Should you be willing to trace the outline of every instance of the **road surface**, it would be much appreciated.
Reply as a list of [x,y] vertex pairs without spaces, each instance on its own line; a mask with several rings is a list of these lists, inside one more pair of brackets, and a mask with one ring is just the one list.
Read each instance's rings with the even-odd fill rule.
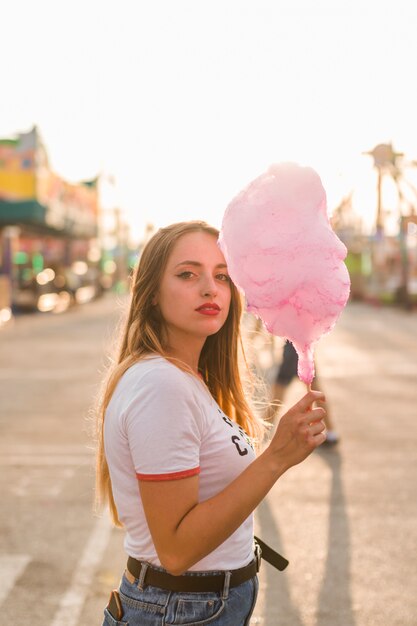
[[[271,626],[411,626],[417,625],[417,493],[416,489],[417,469],[417,315],[391,309],[377,309],[361,304],[350,304],[332,333],[320,342],[317,358],[323,385],[342,441],[337,449],[317,451],[304,463],[289,471],[277,484],[256,513],[257,533],[290,559],[290,567],[282,574],[263,564],[260,577],[261,589],[252,624]],[[108,297],[60,315],[21,316],[0,331],[0,478],[2,501],[0,512],[0,624],[43,626],[87,626],[99,624],[110,589],[116,586],[125,562],[122,531],[111,528],[107,517],[95,517],[92,510],[94,475],[90,410],[106,365],[106,357],[121,304]],[[252,341],[259,364],[268,381],[273,375],[279,348],[272,352],[259,336]],[[291,386],[286,402],[288,406],[305,392],[298,381]]]

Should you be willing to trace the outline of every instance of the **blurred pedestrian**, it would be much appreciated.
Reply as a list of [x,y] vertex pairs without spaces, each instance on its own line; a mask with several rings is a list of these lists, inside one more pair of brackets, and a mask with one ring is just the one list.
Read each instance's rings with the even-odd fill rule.
[[[130,309],[121,340],[119,355],[107,381],[100,410],[97,476],[98,496],[108,501],[114,522],[124,527],[128,562],[119,590],[112,592],[103,624],[145,625],[208,623],[212,626],[243,626],[249,624],[258,589],[259,549],[254,550],[253,511],[284,472],[307,457],[324,439],[323,409],[311,406],[324,395],[313,391],[307,394],[282,418],[268,447],[256,458],[253,444],[263,436],[262,424],[254,416],[244,396],[238,366],[241,307],[240,295],[228,276],[224,257],[217,244],[218,231],[203,222],[186,222],[162,228],[147,242],[133,278]],[[285,559],[275,552],[272,561],[281,562]]]
[[[298,358],[297,352],[290,341],[286,341],[283,348],[282,360],[278,368],[277,374],[271,390],[271,401],[266,412],[265,419],[269,422],[274,423],[279,407],[283,401],[289,386],[293,380],[297,378]],[[327,401],[317,401],[317,405],[323,407],[326,412],[324,419],[326,430],[326,439],[323,445],[331,446],[338,443],[339,437],[334,428]],[[315,364],[316,373],[311,386],[315,391],[322,391],[321,385],[317,373],[317,365]]]

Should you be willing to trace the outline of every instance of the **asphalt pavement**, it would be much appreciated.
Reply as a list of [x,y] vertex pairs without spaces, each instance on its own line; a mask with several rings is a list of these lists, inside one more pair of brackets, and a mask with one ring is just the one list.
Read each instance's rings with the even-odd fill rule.
[[[417,488],[417,313],[353,303],[347,307],[334,330],[319,342],[317,360],[322,382],[341,441],[336,448],[319,450],[280,479],[256,513],[256,532],[291,561],[283,574],[264,564],[260,574],[260,593],[252,624],[267,626],[417,626]],[[111,527],[106,516],[96,517],[92,509],[94,472],[91,411],[106,364],[106,357],[123,303],[109,296],[59,315],[22,315],[0,330],[0,483],[1,489],[0,530],[0,623],[21,626],[98,626],[110,589],[117,585],[124,566],[123,533]],[[273,379],[280,353],[280,341],[271,346],[263,335],[251,336],[250,354],[267,382]],[[284,402],[287,407],[304,394],[303,385],[294,381]]]

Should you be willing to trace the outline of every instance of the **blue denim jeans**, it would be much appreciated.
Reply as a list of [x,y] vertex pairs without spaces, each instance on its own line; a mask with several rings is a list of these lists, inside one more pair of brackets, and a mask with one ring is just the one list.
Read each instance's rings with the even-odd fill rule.
[[[155,587],[145,585],[142,591],[138,586],[138,578],[132,584],[124,575],[119,588],[119,593],[124,613],[122,620],[117,622],[105,608],[103,626],[198,626],[202,625],[219,626],[248,626],[254,608],[258,591],[258,581],[257,576],[231,589],[224,588],[222,592],[173,592]],[[188,574],[202,576],[220,572],[200,572]]]

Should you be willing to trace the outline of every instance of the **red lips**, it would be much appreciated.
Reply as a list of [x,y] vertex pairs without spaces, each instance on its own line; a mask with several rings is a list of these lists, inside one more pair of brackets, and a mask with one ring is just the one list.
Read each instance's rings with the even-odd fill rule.
[[211,303],[209,302],[203,304],[195,310],[203,313],[211,314],[216,313],[220,311],[220,307],[215,303]]

